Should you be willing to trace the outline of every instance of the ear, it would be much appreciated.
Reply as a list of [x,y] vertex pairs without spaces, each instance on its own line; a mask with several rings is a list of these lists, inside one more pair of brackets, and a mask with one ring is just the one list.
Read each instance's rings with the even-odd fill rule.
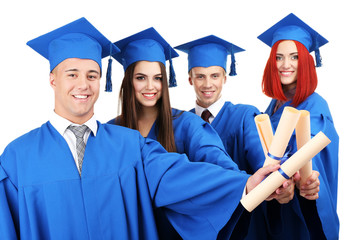
[[224,79],[224,84],[225,84],[227,80],[227,76],[225,74]]
[[49,78],[50,85],[54,90],[56,86],[55,78],[55,75],[52,73],[50,73]]
[[188,80],[190,85],[193,85],[192,78],[189,76]]

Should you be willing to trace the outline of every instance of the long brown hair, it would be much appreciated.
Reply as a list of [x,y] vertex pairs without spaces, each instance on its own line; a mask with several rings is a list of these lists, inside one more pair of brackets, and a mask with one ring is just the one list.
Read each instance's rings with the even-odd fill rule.
[[[295,95],[291,103],[295,108],[301,103],[309,96],[314,92],[317,86],[317,76],[313,57],[308,51],[304,45],[297,41],[293,40],[297,48],[298,54],[298,70],[296,90]],[[269,58],[265,68],[262,83],[262,89],[264,94],[272,98],[285,101],[287,100],[284,94],[281,83],[276,63],[276,54],[278,46],[282,41],[277,41],[273,46],[271,50]]]
[[[132,129],[139,130],[138,121],[139,112],[141,111],[141,104],[136,100],[134,87],[133,83],[133,79],[134,71],[137,62],[133,63],[134,64],[129,65],[125,72],[125,73],[120,90],[119,97],[119,106],[121,103],[121,114],[115,119],[115,123],[118,125],[124,126]],[[172,120],[172,109],[171,109],[166,70],[164,64],[159,63],[161,69],[162,79],[162,87],[161,98],[157,101],[156,106],[158,110],[157,124],[158,132],[157,141],[159,141],[164,148],[169,152],[176,152],[176,147],[174,137],[173,127]]]

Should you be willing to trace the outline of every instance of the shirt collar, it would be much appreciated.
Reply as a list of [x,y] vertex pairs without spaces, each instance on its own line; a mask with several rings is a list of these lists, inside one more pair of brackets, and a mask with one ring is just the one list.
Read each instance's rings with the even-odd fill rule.
[[225,103],[225,101],[223,97],[221,96],[217,101],[207,108],[204,108],[200,106],[196,103],[195,106],[195,113],[199,116],[201,116],[202,112],[206,109],[208,109],[214,118],[215,118],[220,111],[223,106]]
[[[57,131],[63,136],[65,132],[69,125],[80,125],[78,124],[72,123],[72,122],[62,117],[53,111],[52,112],[50,115],[50,122]],[[96,119],[95,114],[87,121],[82,125],[86,125],[91,130],[95,137],[97,132],[98,127]]]

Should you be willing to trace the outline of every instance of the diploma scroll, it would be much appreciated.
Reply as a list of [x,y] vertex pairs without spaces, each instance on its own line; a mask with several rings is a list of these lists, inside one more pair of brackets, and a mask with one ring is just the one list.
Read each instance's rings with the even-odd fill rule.
[[273,137],[273,131],[269,116],[266,114],[258,114],[254,119],[255,123],[262,146],[263,148],[265,158],[266,157],[268,153]]
[[[297,148],[298,149],[299,149],[308,142],[311,138],[310,118],[310,114],[309,111],[304,110],[300,110],[300,117],[298,121],[298,123],[295,129],[296,134]],[[311,175],[312,171],[312,160],[311,160],[305,164],[305,166],[300,169],[300,173],[301,179],[300,183],[303,184],[310,175]]]
[[240,201],[246,210],[250,212],[258,206],[262,202],[274,192],[277,188],[281,186],[283,182],[294,174],[301,168],[311,159],[331,142],[324,133],[320,132],[309,141],[300,149],[286,161],[282,164],[280,169],[272,173],[250,192],[245,196]]
[[297,124],[298,120],[300,116],[300,111],[295,108],[291,107],[285,107],[280,119],[277,129],[273,138],[269,150],[269,154],[275,157],[271,157],[267,154],[265,159],[264,166],[271,164],[275,164],[280,163],[280,160],[276,160],[273,158],[282,158],[284,155],[287,146]]

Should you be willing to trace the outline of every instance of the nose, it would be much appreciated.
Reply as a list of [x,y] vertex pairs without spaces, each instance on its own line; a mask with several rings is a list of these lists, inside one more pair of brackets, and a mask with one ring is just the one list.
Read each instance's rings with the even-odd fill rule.
[[80,75],[77,80],[77,88],[80,89],[87,89],[88,87],[88,81],[86,76]]
[[283,67],[286,68],[290,68],[291,66],[291,62],[290,58],[286,58],[288,57],[284,58]]
[[152,79],[148,79],[146,85],[146,89],[149,89],[147,90],[152,89],[153,89],[153,84],[154,86],[153,81]]
[[203,82],[203,86],[206,88],[210,88],[211,87],[211,83],[210,78],[206,77]]

